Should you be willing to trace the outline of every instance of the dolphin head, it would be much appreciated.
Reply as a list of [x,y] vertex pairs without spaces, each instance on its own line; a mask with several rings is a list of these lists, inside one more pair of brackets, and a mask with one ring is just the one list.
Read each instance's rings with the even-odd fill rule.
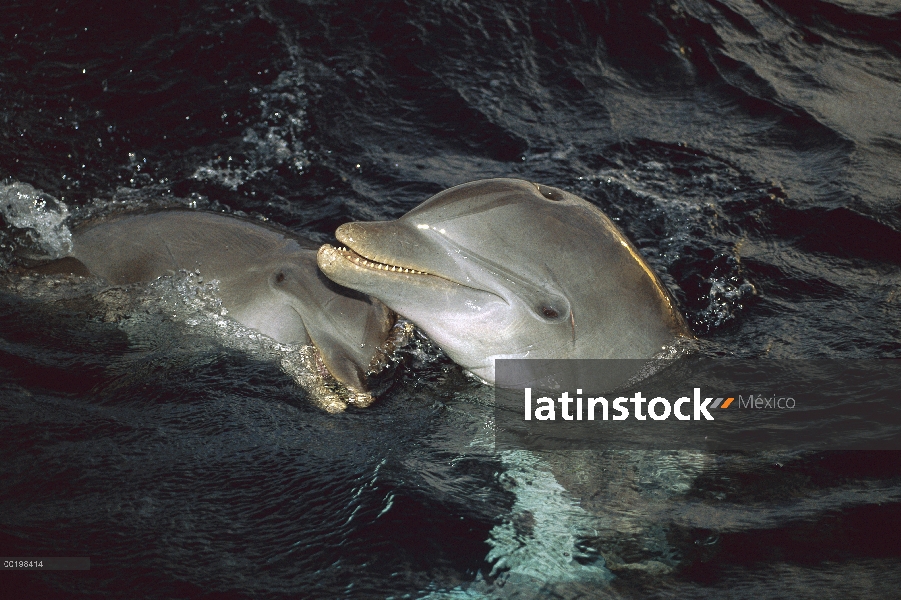
[[494,359],[504,358],[650,358],[679,336],[691,336],[670,295],[622,232],[597,207],[563,190],[514,179],[491,179],[459,185],[435,195],[396,221],[344,224],[335,233],[344,248],[323,245],[318,252],[318,266],[332,281],[372,296],[417,325],[457,363],[488,382],[494,383]]
[[394,315],[382,302],[358,292],[337,285],[325,277],[317,268],[315,252],[292,249],[287,252],[275,252],[269,261],[261,259],[254,265],[220,279],[220,293],[224,303],[231,307],[229,314],[242,324],[257,330],[282,343],[312,343],[317,349],[324,364],[332,376],[355,392],[367,391],[366,375],[372,365],[379,360],[394,322]]

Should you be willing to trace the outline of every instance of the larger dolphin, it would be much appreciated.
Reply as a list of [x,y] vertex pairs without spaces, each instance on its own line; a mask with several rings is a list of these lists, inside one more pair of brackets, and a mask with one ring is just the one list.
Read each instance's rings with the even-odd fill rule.
[[432,197],[396,221],[344,224],[335,233],[346,249],[324,244],[318,255],[319,268],[333,281],[377,298],[399,314],[414,322],[457,363],[489,383],[495,383],[495,358],[652,358],[678,339],[692,336],[672,297],[634,247],[615,224],[595,206],[564,190],[514,179],[490,179],[455,186]]
[[232,318],[283,343],[314,344],[329,372],[353,391],[366,391],[365,374],[383,345],[394,322],[394,315],[381,302],[335,284],[323,276],[316,264],[316,244],[260,223],[220,214],[181,210],[170,210],[153,213],[129,214],[85,226],[74,232],[71,256],[44,270],[65,270],[98,276],[115,285],[147,281],[182,270],[197,271],[208,280],[217,279],[222,303]]

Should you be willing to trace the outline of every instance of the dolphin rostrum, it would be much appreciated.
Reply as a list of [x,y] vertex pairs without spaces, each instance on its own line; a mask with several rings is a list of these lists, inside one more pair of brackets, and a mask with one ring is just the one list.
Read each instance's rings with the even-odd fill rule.
[[221,300],[230,317],[282,343],[311,344],[317,348],[325,366],[334,377],[357,394],[358,403],[363,404],[366,389],[365,374],[378,357],[394,323],[394,315],[381,302],[335,284],[323,276],[316,264],[316,245],[292,234],[252,221],[222,214],[180,210],[127,214],[84,226],[74,231],[71,256],[58,262],[67,271],[98,276],[115,285],[143,282],[184,270],[198,273],[208,280],[218,280]]
[[692,336],[672,297],[619,228],[595,206],[564,190],[514,179],[491,179],[462,184],[439,193],[395,221],[343,224],[335,233],[343,248],[324,245],[319,249],[318,262],[323,272],[336,283],[375,297],[420,328],[458,364],[489,383],[495,383],[495,358],[620,358],[651,359],[680,339]]

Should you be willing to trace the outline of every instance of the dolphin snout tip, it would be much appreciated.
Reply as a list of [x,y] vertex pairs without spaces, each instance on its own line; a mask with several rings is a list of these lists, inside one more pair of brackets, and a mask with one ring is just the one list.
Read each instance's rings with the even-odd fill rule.
[[338,251],[333,246],[326,244],[319,248],[317,255],[317,262],[319,267],[324,271],[334,264],[338,259]]
[[338,227],[335,234],[338,240],[346,244],[360,243],[364,239],[365,231],[361,224],[353,222],[346,223]]

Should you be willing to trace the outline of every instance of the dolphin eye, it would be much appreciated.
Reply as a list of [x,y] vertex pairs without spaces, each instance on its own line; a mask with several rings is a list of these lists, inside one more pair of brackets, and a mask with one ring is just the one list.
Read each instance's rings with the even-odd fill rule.
[[276,284],[277,283],[281,283],[285,280],[286,276],[283,272],[278,272],[275,277]]
[[564,297],[555,295],[550,297],[539,298],[534,306],[535,316],[542,320],[551,323],[558,323],[562,322],[568,318],[570,314],[570,309],[568,300]]
[[561,201],[564,199],[563,195],[561,191],[547,186],[543,186],[538,184],[535,184],[540,194],[547,199],[553,201]]

